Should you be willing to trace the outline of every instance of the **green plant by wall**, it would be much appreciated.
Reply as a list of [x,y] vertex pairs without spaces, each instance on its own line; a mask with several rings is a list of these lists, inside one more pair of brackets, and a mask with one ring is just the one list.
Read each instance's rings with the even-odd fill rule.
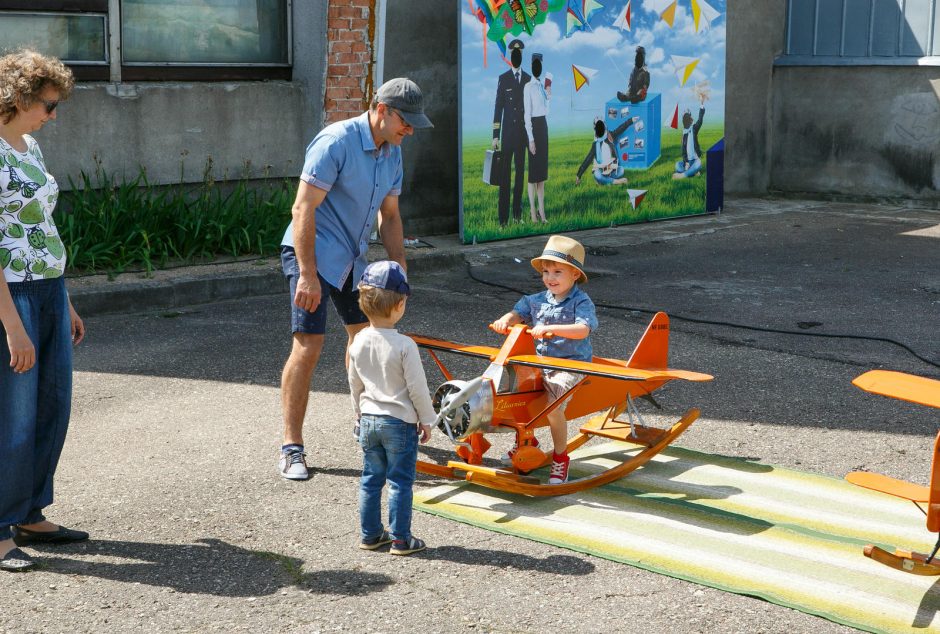
[[275,253],[290,218],[295,184],[285,180],[254,187],[243,179],[222,188],[210,178],[210,162],[203,183],[195,186],[187,185],[161,186],[150,184],[143,169],[134,180],[118,182],[98,166],[93,178],[83,172],[79,185],[70,180],[71,191],[63,192],[56,216],[57,226],[68,251],[68,273],[82,273],[97,271],[118,273],[128,269],[144,268],[148,273],[169,263],[190,263],[209,260],[222,256],[267,255]]

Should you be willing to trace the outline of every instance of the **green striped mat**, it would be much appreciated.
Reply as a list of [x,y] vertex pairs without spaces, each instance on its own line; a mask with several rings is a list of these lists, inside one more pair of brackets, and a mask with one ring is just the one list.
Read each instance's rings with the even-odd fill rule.
[[[731,592],[759,596],[769,601],[871,632],[913,632],[940,631],[940,585],[937,577],[922,577],[897,571],[866,558],[861,552],[865,543],[875,543],[892,552],[895,546],[930,553],[934,537],[926,531],[924,516],[909,502],[863,489],[837,479],[672,447],[626,478],[606,486],[561,497],[533,498],[500,492],[465,483],[449,484],[414,493],[416,509],[484,528],[591,554]],[[573,454],[570,477],[580,477],[618,464],[625,444],[607,443],[587,447]]]

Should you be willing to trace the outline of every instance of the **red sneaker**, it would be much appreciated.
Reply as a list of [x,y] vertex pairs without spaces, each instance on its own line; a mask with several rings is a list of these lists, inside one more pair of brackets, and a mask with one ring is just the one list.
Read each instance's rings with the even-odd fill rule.
[[553,460],[550,471],[549,484],[561,484],[566,482],[568,478],[568,471],[570,459],[567,453],[561,455],[553,453]]

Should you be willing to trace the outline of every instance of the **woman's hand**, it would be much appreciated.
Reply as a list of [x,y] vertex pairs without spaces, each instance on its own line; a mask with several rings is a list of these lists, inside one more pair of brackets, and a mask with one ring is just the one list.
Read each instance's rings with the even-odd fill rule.
[[536,145],[534,141],[534,140],[529,142],[529,149],[530,153],[534,156],[536,153]]
[[83,321],[77,313],[69,299],[69,308],[71,335],[73,345],[79,345],[84,338],[85,334],[85,327]]
[[7,329],[7,344],[10,351],[11,360],[9,365],[15,373],[24,373],[28,371],[35,365],[36,357],[34,345],[21,325],[19,329]]

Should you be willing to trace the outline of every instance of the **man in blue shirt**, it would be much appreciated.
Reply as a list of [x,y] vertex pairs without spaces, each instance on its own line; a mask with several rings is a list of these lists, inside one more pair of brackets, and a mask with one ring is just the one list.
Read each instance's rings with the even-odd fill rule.
[[367,264],[368,240],[378,213],[378,231],[390,259],[405,267],[402,224],[398,202],[403,176],[400,144],[418,128],[434,127],[423,111],[423,98],[420,88],[408,78],[395,78],[380,86],[365,114],[326,126],[308,146],[297,194],[292,210],[292,221],[282,239],[281,264],[290,283],[293,343],[291,353],[283,369],[281,389],[284,427],[279,469],[283,477],[300,481],[308,478],[302,432],[311,380],[323,346],[327,311],[325,299],[328,295],[346,327],[349,343],[369,322],[359,309],[357,284]]

